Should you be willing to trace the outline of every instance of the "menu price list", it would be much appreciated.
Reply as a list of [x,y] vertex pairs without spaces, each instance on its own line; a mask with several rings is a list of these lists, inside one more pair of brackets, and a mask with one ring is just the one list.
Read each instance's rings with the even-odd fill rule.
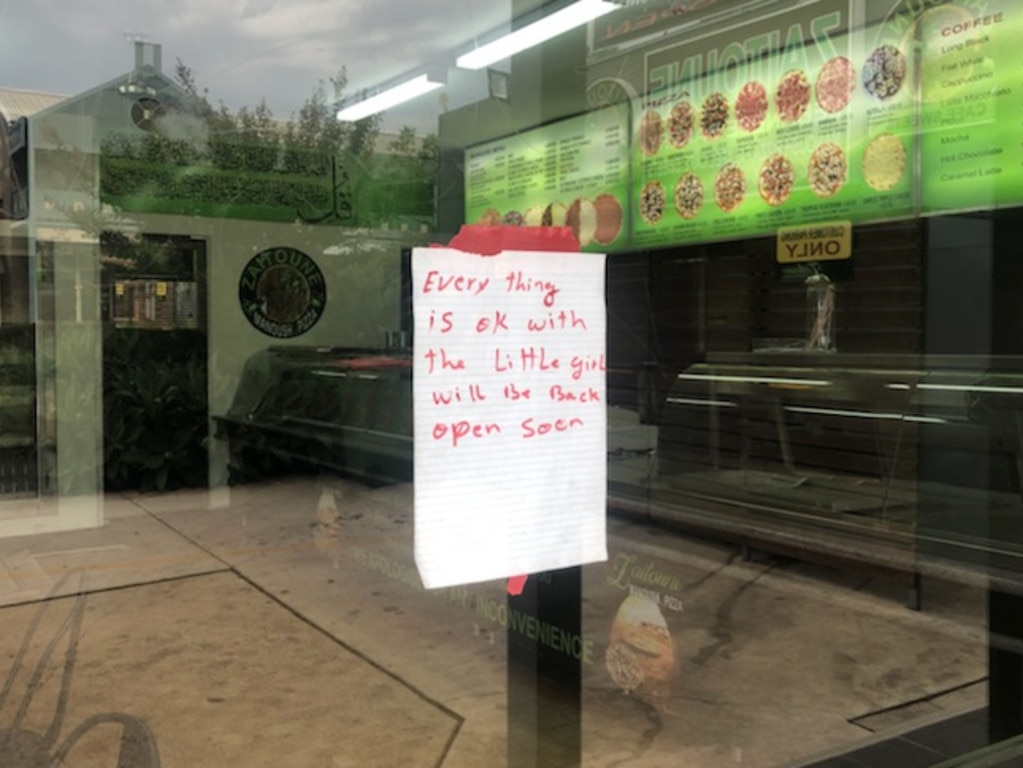
[[921,170],[923,207],[928,213],[1019,204],[1023,201],[1023,184],[1019,183],[1023,166],[1023,144],[1018,140],[1023,123],[1023,47],[1023,6],[1007,0],[991,0],[982,14],[955,3],[930,10],[918,19],[921,50],[921,152],[925,163]]
[[468,150],[466,158],[466,222],[481,224],[513,226],[569,226],[584,249],[601,250],[625,247],[627,240],[626,213],[623,206],[628,187],[628,122],[621,109],[607,108]]

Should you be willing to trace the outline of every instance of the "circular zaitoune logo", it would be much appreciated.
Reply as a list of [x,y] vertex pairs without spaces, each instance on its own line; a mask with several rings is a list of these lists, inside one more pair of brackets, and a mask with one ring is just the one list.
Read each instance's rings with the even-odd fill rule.
[[301,335],[314,326],[323,313],[326,302],[326,286],[322,272],[310,256],[296,249],[288,247],[275,247],[258,252],[244,267],[239,283],[239,301],[243,312],[251,324],[264,334],[277,338],[291,338]]

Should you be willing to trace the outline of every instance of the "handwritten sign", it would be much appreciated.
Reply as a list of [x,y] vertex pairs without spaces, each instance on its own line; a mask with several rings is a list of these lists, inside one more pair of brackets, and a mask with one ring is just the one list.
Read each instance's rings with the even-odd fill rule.
[[567,567],[606,559],[606,309],[604,295],[604,254],[509,251],[486,257],[442,247],[413,251],[415,484],[415,557],[426,588],[449,586]]

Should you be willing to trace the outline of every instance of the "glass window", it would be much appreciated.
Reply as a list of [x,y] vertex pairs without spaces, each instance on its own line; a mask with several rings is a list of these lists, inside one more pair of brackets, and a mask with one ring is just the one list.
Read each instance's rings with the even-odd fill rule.
[[250,0],[242,5],[0,5],[6,63],[0,86],[0,735],[0,755],[10,764],[426,766],[803,766],[1012,764],[1023,728],[1021,424],[1023,329],[1019,316],[1023,175],[1019,7],[1008,0],[524,0],[396,6]]

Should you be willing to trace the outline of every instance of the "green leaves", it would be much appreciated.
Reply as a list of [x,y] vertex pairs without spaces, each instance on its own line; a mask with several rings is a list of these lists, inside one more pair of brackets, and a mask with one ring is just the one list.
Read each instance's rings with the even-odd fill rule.
[[104,479],[107,490],[163,491],[184,487],[205,487],[208,481],[207,435],[206,344],[202,334],[192,331],[161,332],[126,329],[111,329],[104,340]]
[[381,119],[379,115],[352,123],[337,121],[335,114],[348,83],[343,69],[327,81],[320,81],[295,115],[289,120],[276,120],[265,102],[231,111],[224,103],[215,110],[191,70],[179,60],[174,75],[189,97],[182,105],[202,128],[186,139],[138,130],[105,136],[101,149],[100,195],[103,202],[130,212],[150,212],[290,222],[332,209],[336,204],[332,163],[336,161],[346,177],[343,191],[352,213],[342,219],[346,227],[411,226],[416,229],[433,227],[438,153],[436,136],[417,137],[413,128],[406,126],[390,145],[390,154],[377,152]]

